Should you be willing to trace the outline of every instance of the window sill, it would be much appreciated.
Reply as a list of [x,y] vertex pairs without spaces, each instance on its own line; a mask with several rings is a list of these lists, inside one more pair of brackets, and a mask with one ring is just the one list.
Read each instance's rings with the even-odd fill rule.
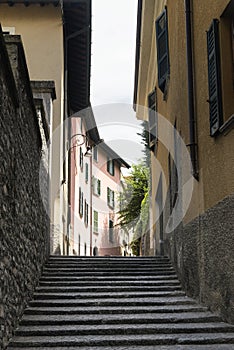
[[219,129],[219,132],[224,135],[226,136],[234,127],[234,113]]
[[93,195],[97,197],[100,197],[101,195],[102,194],[98,194],[93,192]]

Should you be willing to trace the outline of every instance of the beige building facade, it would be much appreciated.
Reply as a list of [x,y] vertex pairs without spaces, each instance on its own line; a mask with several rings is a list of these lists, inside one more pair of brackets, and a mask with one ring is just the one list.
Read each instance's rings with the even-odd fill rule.
[[25,1],[21,0],[9,1],[0,0],[0,21],[4,32],[21,36],[24,46],[30,77],[34,81],[54,81],[57,99],[53,101],[53,118],[50,125],[50,150],[51,154],[50,171],[50,210],[49,215],[51,219],[51,234],[54,238],[55,245],[51,244],[51,253],[60,252],[65,238],[69,233],[69,218],[68,199],[69,195],[68,156],[66,146],[70,135],[68,118],[76,112],[89,106],[90,51],[91,43],[91,0],[59,1],[54,0],[38,1]]
[[233,321],[233,299],[234,281],[233,272],[234,264],[232,250],[234,242],[233,196],[234,188],[234,133],[233,129],[234,117],[234,97],[233,80],[234,74],[233,41],[234,1],[222,0],[214,1],[165,1],[139,0],[138,16],[134,105],[138,119],[149,120],[149,146],[151,150],[151,196],[150,233],[147,239],[147,254],[168,254],[176,267],[184,287],[189,294],[198,298],[212,309],[219,312],[227,319]]

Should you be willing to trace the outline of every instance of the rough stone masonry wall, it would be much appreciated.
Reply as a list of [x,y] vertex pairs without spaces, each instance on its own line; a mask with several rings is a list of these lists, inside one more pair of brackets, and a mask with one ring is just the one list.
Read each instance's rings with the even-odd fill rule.
[[174,263],[177,269],[183,287],[187,292],[188,295],[195,297],[201,302],[208,306],[212,311],[217,312],[228,322],[234,323],[234,256],[233,252],[234,242],[234,195],[230,195],[221,201],[194,220],[185,226],[181,225],[171,234],[167,237],[166,244],[167,247],[166,252]]
[[41,137],[31,91],[26,63],[20,37],[5,38],[6,46],[0,32],[0,157],[0,277],[1,281],[0,296],[0,320],[1,324],[0,343],[0,349],[5,348],[18,322],[28,301],[31,297],[40,276],[43,264],[48,256],[48,246],[49,222],[40,197],[38,174],[41,155]]

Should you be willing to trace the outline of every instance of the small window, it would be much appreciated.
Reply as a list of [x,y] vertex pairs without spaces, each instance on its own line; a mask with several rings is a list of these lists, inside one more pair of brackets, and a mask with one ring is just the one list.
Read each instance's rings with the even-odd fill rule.
[[94,220],[93,225],[95,234],[96,233],[98,233],[98,226],[99,228],[98,219],[98,212],[94,210]]
[[83,215],[83,193],[81,189],[81,187],[79,187],[79,213],[82,218]]
[[221,76],[220,56],[219,35],[219,23],[217,19],[214,19],[207,34],[207,43],[208,65],[208,81],[209,89],[210,123],[210,135],[215,136],[219,130],[220,126],[221,126],[223,121],[222,106]]
[[168,36],[168,22],[167,9],[165,9],[158,19],[156,21],[156,38],[157,54],[158,76],[158,85],[160,89],[163,93],[165,92],[166,84],[170,74],[169,57]]
[[112,191],[108,186],[107,191],[107,202],[110,207],[113,208],[115,207],[115,198],[114,194],[115,195],[114,191]]
[[97,163],[98,161],[98,149],[96,145],[93,149],[93,158]]
[[113,243],[114,241],[114,224],[112,220],[109,220],[109,242]]
[[78,240],[78,255],[81,255],[81,238],[79,233]]
[[85,199],[85,208],[84,221],[86,225],[88,225],[89,219],[89,206],[86,201]]
[[93,193],[98,196],[102,195],[101,194],[101,181],[98,179],[94,177],[93,178]]
[[157,121],[156,102],[156,90],[154,90],[148,97],[149,118],[149,147],[153,152],[155,149],[155,148],[157,140]]
[[88,182],[89,172],[89,168],[87,163],[85,163],[85,180],[87,184]]
[[86,257],[87,253],[87,244],[85,242],[84,247],[84,254]]
[[110,174],[113,176],[114,176],[114,160],[109,158],[108,157],[107,164],[107,170],[109,173]]
[[80,147],[80,163],[79,161],[81,170],[83,169],[83,161],[84,155],[83,154],[82,147]]

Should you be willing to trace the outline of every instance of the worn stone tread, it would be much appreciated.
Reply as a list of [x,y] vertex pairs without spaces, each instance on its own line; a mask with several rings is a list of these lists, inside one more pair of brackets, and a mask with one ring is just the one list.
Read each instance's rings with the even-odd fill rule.
[[16,335],[18,332],[20,336],[24,336],[37,335],[35,336],[43,335],[47,336],[48,335],[58,336],[67,335],[80,335],[101,334],[105,335],[110,334],[132,334],[139,333],[137,334],[151,333],[155,334],[164,333],[168,334],[175,333],[215,333],[230,332],[234,333],[234,326],[224,323],[220,323],[192,323],[166,324],[150,324],[144,323],[140,324],[129,324],[107,325],[103,324],[99,325],[67,325],[53,326],[49,325],[45,326],[22,326],[18,329]]
[[15,345],[20,347],[22,345],[39,346],[47,346],[51,344],[58,346],[62,346],[101,345],[124,345],[129,344],[148,345],[189,344],[206,344],[227,343],[234,344],[234,333],[220,333],[216,334],[210,333],[201,333],[197,334],[162,334],[151,334],[150,337],[146,334],[124,335],[123,334],[106,336],[101,335],[75,336],[34,336],[32,337],[16,336],[11,346]]
[[151,313],[139,314],[124,314],[120,315],[116,314],[88,315],[63,315],[63,318],[59,315],[24,315],[22,320],[22,324],[48,324],[54,325],[63,324],[97,324],[101,323],[112,324],[120,323],[124,324],[129,323],[137,323],[137,324],[145,322],[148,323],[165,323],[190,322],[194,323],[205,322],[220,322],[220,317],[209,312],[189,312],[187,313],[164,313],[156,315]]
[[[128,347],[130,346],[106,346],[98,347],[94,346],[90,347],[88,346],[82,347],[84,346],[78,348],[76,347],[53,347],[53,350],[234,350],[234,345],[232,344],[220,344],[216,343],[214,349],[214,345],[168,345],[160,346],[162,345],[144,346],[141,345],[137,346],[131,346],[131,348]],[[51,350],[51,347],[44,346],[42,350]],[[29,348],[27,347],[20,347],[21,350],[29,350]],[[30,347],[30,350],[38,350],[38,347]],[[7,350],[11,350],[16,348],[11,346],[7,348]]]
[[192,304],[196,304],[195,300],[185,297],[167,297],[169,298],[161,297],[143,297],[139,298],[133,297],[123,298],[115,298],[111,298],[103,299],[99,298],[83,299],[46,299],[42,300],[38,299],[33,301],[28,304],[31,306],[73,306],[82,306],[87,307],[85,306],[92,305],[113,306],[117,304],[121,306],[127,307],[131,305],[141,306],[152,305],[176,305],[178,304],[183,305]]
[[107,293],[114,292],[115,294],[119,292],[174,292],[181,291],[181,289],[180,285],[176,286],[177,285],[167,286],[150,286],[146,285],[140,286],[131,285],[127,286],[100,286],[98,285],[82,287],[76,286],[56,286],[47,285],[49,286],[41,287],[41,286],[36,289],[37,294],[38,293],[63,293],[61,294],[68,293],[84,293],[96,292],[101,293],[105,292]]
[[96,286],[102,288],[103,286],[110,287],[122,286],[127,288],[132,287],[145,287],[150,286],[148,287],[174,286],[181,286],[181,285],[178,279],[168,279],[146,280],[142,279],[138,280],[134,279],[134,280],[130,279],[130,280],[126,279],[122,280],[98,280],[98,285],[96,280],[92,280],[84,281],[79,279],[72,280],[74,279],[69,279],[65,280],[59,277],[56,281],[53,277],[50,281],[50,279],[45,279],[42,277],[40,281],[40,285],[43,289],[48,286],[55,287],[53,286],[64,287],[75,287],[84,288]]
[[[83,307],[51,307],[45,306],[47,307],[29,307],[25,310],[25,314],[59,314],[91,314],[101,314],[106,313],[117,314],[121,313],[124,314],[145,313],[149,313],[149,307],[139,306],[137,308],[134,306],[130,306],[124,310],[122,306],[112,306],[108,307],[108,306],[104,307],[100,306],[88,306],[84,309]],[[185,313],[190,312],[203,312],[207,311],[207,307],[205,307],[198,305],[191,305],[176,305],[150,306],[150,313],[166,313],[166,312],[170,313],[185,312]]]
[[105,299],[118,298],[133,298],[131,297],[138,298],[153,298],[178,297],[185,296],[185,293],[182,291],[129,291],[128,290],[121,292],[114,291],[98,292],[70,292],[66,291],[57,293],[53,292],[35,292],[34,295],[35,300],[40,299],[57,299],[58,297],[61,299],[91,299],[89,298],[96,299],[100,299],[107,298]]
[[137,282],[144,283],[155,282],[155,283],[163,281],[170,281],[170,280],[179,282],[175,273],[174,275],[169,275],[150,276],[152,275],[146,276],[137,276],[137,275],[133,277],[132,275],[128,276],[95,276],[95,279],[92,275],[88,276],[84,275],[78,276],[66,276],[68,275],[62,276],[54,276],[56,275],[49,276],[45,276],[43,275],[40,280],[41,282],[45,281],[54,282],[62,282],[66,281],[71,282],[90,282],[94,283],[105,282],[122,282],[133,283]]

